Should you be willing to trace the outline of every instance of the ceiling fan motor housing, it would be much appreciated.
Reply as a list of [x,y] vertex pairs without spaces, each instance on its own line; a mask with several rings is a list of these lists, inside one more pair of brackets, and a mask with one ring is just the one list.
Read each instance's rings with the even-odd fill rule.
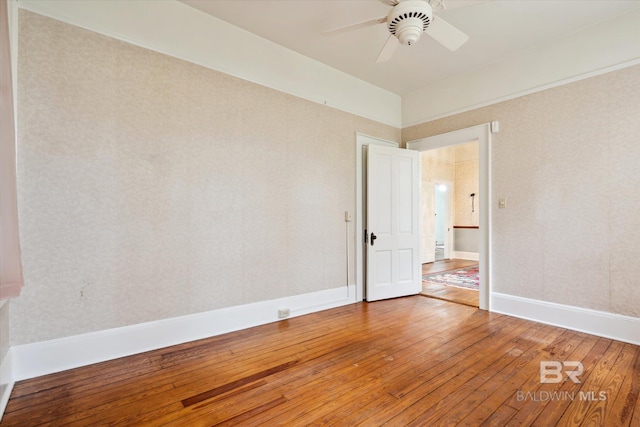
[[387,24],[389,32],[398,38],[401,44],[407,45],[411,45],[415,43],[419,40],[422,33],[427,29],[431,22],[433,14],[432,9],[428,2],[421,0],[405,0],[398,3],[390,12],[387,18]]

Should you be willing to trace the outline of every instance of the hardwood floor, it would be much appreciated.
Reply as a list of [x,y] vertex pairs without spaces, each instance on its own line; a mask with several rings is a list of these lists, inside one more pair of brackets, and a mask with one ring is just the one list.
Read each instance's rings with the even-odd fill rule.
[[[479,295],[478,291],[449,286],[431,282],[422,281],[422,295],[429,297],[471,306],[474,307],[479,307]],[[458,259],[446,259],[448,260],[437,261],[422,265],[422,275],[443,272],[471,266],[478,265],[477,261],[464,260]]]
[[[284,425],[389,426],[479,425],[516,426],[539,425],[640,426],[640,347],[633,345],[488,312],[435,299],[415,296],[384,301],[355,304],[296,318],[17,383],[0,426],[136,426],[207,426],[218,425],[269,426]],[[540,361],[579,361],[585,366],[579,382],[563,381],[557,384],[540,384]]]
[[433,273],[437,273],[445,271],[449,271],[457,269],[471,266],[478,265],[478,261],[467,260],[459,259],[447,259],[445,260],[437,261],[430,263],[422,264],[422,274],[424,275]]

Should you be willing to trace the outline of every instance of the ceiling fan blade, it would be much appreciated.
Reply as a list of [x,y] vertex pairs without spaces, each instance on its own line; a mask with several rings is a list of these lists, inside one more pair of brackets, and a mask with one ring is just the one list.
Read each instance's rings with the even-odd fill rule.
[[386,16],[384,17],[378,18],[370,20],[331,30],[321,33],[324,35],[334,35],[339,34],[358,29],[377,24],[384,23],[388,20]]
[[376,60],[376,63],[379,63],[387,61],[392,57],[399,43],[398,39],[394,35],[389,35],[385,44],[379,54]]
[[450,50],[455,51],[463,45],[469,38],[469,36],[458,29],[437,16],[434,16],[433,22],[428,27],[425,32],[441,44]]
[[384,4],[394,7],[400,2],[397,0],[378,0]]

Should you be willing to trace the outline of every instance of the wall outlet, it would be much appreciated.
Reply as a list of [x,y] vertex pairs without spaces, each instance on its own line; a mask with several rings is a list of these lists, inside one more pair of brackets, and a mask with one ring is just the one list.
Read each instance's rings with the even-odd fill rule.
[[288,318],[290,315],[290,309],[288,308],[284,308],[286,309],[279,309],[278,312],[278,318],[281,319]]

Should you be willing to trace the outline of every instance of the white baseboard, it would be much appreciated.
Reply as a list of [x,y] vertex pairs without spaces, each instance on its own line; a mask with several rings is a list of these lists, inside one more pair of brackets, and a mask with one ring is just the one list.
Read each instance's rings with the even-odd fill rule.
[[452,258],[457,259],[479,261],[479,253],[465,252],[457,251],[453,251],[451,255]]
[[0,420],[1,420],[7,405],[14,383],[12,368],[12,353],[11,348],[0,363]]
[[498,293],[491,293],[491,311],[564,328],[638,345],[640,345],[640,318],[553,303]]
[[355,302],[355,285],[350,285],[323,291],[221,309],[195,314],[57,339],[12,347],[13,364],[12,377],[14,381],[18,381],[122,357],[235,331],[280,320],[277,316],[278,309],[290,308],[290,317],[294,317],[349,304]]

